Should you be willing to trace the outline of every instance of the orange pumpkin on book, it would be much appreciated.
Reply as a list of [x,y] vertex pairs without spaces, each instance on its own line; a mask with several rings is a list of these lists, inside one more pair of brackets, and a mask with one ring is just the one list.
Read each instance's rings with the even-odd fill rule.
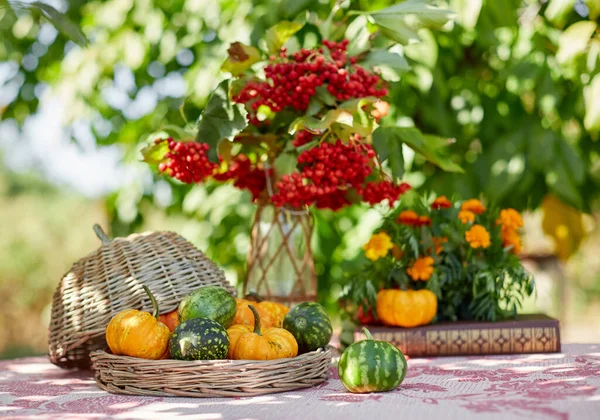
[[427,324],[433,320],[437,311],[437,298],[434,293],[427,289],[417,290],[407,290],[386,289],[378,291],[377,300],[377,314],[379,319],[386,325],[409,328]]

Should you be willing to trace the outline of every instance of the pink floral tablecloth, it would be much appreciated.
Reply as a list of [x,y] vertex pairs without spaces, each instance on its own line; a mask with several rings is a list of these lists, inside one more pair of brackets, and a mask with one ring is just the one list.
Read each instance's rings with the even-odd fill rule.
[[0,361],[0,417],[18,419],[204,419],[328,419],[417,419],[426,418],[462,419],[600,419],[600,345],[563,345],[563,353],[510,356],[410,359],[407,379],[393,392],[363,395],[347,393],[332,368],[330,380],[313,389],[257,397],[208,399],[137,397],[109,394],[97,388],[89,372],[64,371],[51,365],[45,358],[30,358]]

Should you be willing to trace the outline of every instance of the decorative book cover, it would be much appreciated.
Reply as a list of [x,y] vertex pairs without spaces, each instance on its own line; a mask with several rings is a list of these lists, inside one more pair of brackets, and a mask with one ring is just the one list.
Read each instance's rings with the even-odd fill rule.
[[[553,353],[561,350],[559,321],[542,314],[520,315],[516,319],[494,322],[480,322],[468,321],[446,322],[414,328],[405,328],[381,326],[367,326],[372,335],[376,339],[389,342],[401,349],[404,353],[412,357],[447,356],[456,356],[488,354]],[[360,340],[365,338],[360,326],[355,333],[355,339]]]

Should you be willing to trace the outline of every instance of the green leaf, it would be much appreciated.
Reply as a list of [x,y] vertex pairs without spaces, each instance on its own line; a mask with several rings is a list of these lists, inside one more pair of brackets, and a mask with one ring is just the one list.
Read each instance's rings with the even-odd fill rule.
[[600,18],[600,3],[596,0],[584,0],[584,2],[588,8],[589,12],[589,18],[592,20],[596,20],[599,16]]
[[237,76],[244,72],[254,64],[261,60],[260,52],[257,48],[243,44],[239,42],[234,42],[227,51],[229,55],[227,59],[223,64],[221,68],[222,71],[230,72],[232,75]]
[[546,18],[551,22],[557,26],[562,28],[567,20],[568,16],[574,11],[574,7],[577,1],[578,0],[550,0],[546,9],[545,14]]
[[596,132],[600,131],[600,74],[596,74],[589,85],[584,88],[585,115],[584,120],[584,125],[585,129],[591,132]]
[[557,50],[556,58],[559,63],[566,63],[584,52],[591,37],[597,27],[597,23],[590,21],[580,21],[571,25],[560,35],[558,51]]
[[410,70],[410,67],[406,59],[400,54],[383,49],[372,50],[360,63],[363,66],[371,70],[377,70],[381,72],[385,80],[392,81],[397,81],[400,79],[400,75]]
[[274,161],[273,164],[276,172],[278,176],[292,173],[296,169],[297,163],[297,155],[294,153],[280,153]]
[[326,105],[329,106],[335,106],[337,102],[335,98],[324,86],[320,86],[315,89],[316,93],[315,97],[317,98]]
[[63,13],[59,11],[49,4],[36,1],[34,2],[8,1],[8,4],[15,9],[22,9],[37,10],[60,32],[82,47],[87,45],[89,42],[82,30],[77,24],[68,19],[68,17]]
[[564,163],[560,160],[558,160],[553,167],[550,172],[547,173],[546,177],[546,181],[551,191],[552,191],[566,203],[578,209],[583,208],[583,200],[578,189],[574,183]]
[[407,0],[407,1],[394,5],[382,10],[370,14],[370,18],[380,29],[382,34],[392,40],[402,44],[406,44],[420,39],[416,31],[421,28],[428,28],[437,29],[444,25],[450,18],[451,11],[439,8],[426,4],[424,0]]
[[352,115],[348,112],[342,109],[335,109],[328,112],[320,119],[309,116],[300,117],[293,121],[289,128],[290,135],[302,130],[307,130],[314,134],[321,134],[326,130],[330,128],[333,123],[340,122],[348,125],[352,125]]
[[208,143],[211,147],[209,151],[209,158],[215,162],[217,158],[216,146],[221,139],[227,139],[232,140],[234,136],[240,132],[247,126],[246,111],[242,105],[233,103],[230,99],[229,92],[231,81],[228,79],[221,82],[214,91],[210,94],[206,107],[199,120],[197,126],[198,130],[195,141],[199,142]]
[[402,142],[433,164],[448,172],[464,172],[462,168],[456,164],[448,157],[443,154],[443,150],[452,142],[450,139],[432,135],[424,135],[419,129],[412,127],[379,127],[374,133],[374,137],[379,130],[383,131],[382,135],[388,136],[396,139]]
[[570,175],[570,177],[576,185],[581,185],[585,179],[585,164],[574,148],[563,139],[559,139],[557,143],[558,149],[558,155],[562,159],[565,168]]
[[346,39],[350,40],[347,50],[349,55],[355,56],[369,50],[370,46],[370,33],[367,27],[367,16],[359,16],[353,20],[347,28],[345,34]]
[[387,146],[389,146],[389,155],[387,160],[393,177],[397,179],[401,179],[404,174],[404,160],[402,148],[402,143],[398,142],[393,142]]
[[477,23],[482,6],[482,0],[451,0],[450,6],[452,10],[456,12],[457,14],[456,20],[460,23],[462,27],[468,30],[473,30]]
[[323,107],[323,102],[319,100],[317,96],[316,95],[310,98],[309,104],[305,113],[308,116],[313,116],[319,113]]
[[168,139],[161,139],[160,141],[156,142],[153,141],[151,144],[145,147],[141,151],[142,156],[144,162],[151,164],[158,164],[162,163],[165,159],[166,154],[169,152]]
[[528,147],[529,149],[527,155],[530,162],[533,167],[541,171],[545,171],[552,163],[553,159],[555,159],[556,143],[559,140],[556,135],[552,130],[545,130],[539,126],[533,132],[528,143]]
[[285,42],[300,30],[305,24],[294,22],[286,21],[282,21],[267,30],[266,37],[267,48],[269,53],[278,53],[282,46],[284,46]]

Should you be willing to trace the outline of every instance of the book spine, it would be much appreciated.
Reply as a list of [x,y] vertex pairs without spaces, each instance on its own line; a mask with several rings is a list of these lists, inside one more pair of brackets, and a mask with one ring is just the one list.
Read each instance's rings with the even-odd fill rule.
[[[371,330],[373,338],[392,343],[408,355],[412,357],[453,356],[495,354],[550,353],[560,351],[560,339],[558,323],[548,326],[530,326],[506,328],[500,327],[482,328],[415,329],[399,329]],[[357,332],[356,339],[364,339],[364,335]]]

